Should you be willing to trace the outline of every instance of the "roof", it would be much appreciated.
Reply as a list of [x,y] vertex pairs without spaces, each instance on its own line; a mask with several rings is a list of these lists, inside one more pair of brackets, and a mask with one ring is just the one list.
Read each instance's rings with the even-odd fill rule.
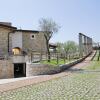
[[19,32],[30,32],[35,33],[39,33],[39,31],[33,30],[25,30],[19,29],[14,31]]
[[18,28],[8,25],[0,24],[0,26],[8,28],[16,29]]
[[21,32],[34,33],[38,33],[43,31],[32,30],[29,30],[17,29],[17,27],[13,27],[12,24],[13,23],[7,22],[0,22],[0,27],[11,28],[9,29],[14,29],[14,32]]
[[57,46],[57,45],[53,43],[49,43],[49,47],[51,47],[56,48]]

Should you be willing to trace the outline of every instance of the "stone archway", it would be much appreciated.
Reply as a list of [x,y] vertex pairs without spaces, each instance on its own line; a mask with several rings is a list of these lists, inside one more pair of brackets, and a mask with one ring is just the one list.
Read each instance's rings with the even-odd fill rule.
[[20,55],[22,50],[20,49],[22,48],[16,47],[15,46],[12,50],[12,53],[15,55]]

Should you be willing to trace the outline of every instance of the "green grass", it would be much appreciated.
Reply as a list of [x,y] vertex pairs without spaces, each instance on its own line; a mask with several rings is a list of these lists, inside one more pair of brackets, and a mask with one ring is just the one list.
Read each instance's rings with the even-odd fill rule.
[[51,62],[45,61],[40,62],[44,64],[54,65],[64,64],[64,60],[61,59],[61,61],[60,59],[58,64],[57,64],[57,60],[55,59],[51,60],[49,61]]
[[41,61],[42,65],[43,64],[56,65],[60,65],[64,64],[69,63],[75,60],[76,59],[66,60],[64,62],[64,59],[59,59],[58,64],[56,59],[52,59],[52,61],[51,59],[49,63],[47,60]]
[[100,61],[92,61],[90,65],[85,68],[91,70],[96,70],[100,69]]
[[93,61],[92,60],[90,65],[86,67],[86,69],[95,70],[96,70],[100,69],[100,61],[97,61],[98,57],[98,53],[99,55],[98,51]]

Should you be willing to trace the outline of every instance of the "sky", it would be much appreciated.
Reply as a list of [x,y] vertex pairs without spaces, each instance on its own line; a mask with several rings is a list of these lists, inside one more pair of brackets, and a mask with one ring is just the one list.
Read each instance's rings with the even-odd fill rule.
[[61,27],[57,33],[55,34],[54,35],[50,41],[50,42],[54,43],[59,42],[65,42],[69,40],[70,40],[74,41],[78,43],[78,33],[82,33],[92,38],[94,42],[100,42],[100,0],[0,0],[0,22],[12,22],[12,25],[22,29],[26,29],[27,30],[29,29],[34,30],[38,30],[39,28],[39,20],[42,18],[52,18],[57,24],[61,26]]

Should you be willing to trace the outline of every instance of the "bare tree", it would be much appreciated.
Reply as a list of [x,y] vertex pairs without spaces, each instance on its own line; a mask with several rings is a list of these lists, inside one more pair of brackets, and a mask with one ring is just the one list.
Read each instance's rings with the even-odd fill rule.
[[49,41],[55,32],[56,33],[57,33],[59,28],[60,28],[59,25],[55,24],[57,23],[51,19],[43,18],[42,17],[39,21],[39,26],[40,30],[44,32],[44,36],[46,40],[46,44],[48,56],[48,62],[50,62],[50,56],[49,45]]

